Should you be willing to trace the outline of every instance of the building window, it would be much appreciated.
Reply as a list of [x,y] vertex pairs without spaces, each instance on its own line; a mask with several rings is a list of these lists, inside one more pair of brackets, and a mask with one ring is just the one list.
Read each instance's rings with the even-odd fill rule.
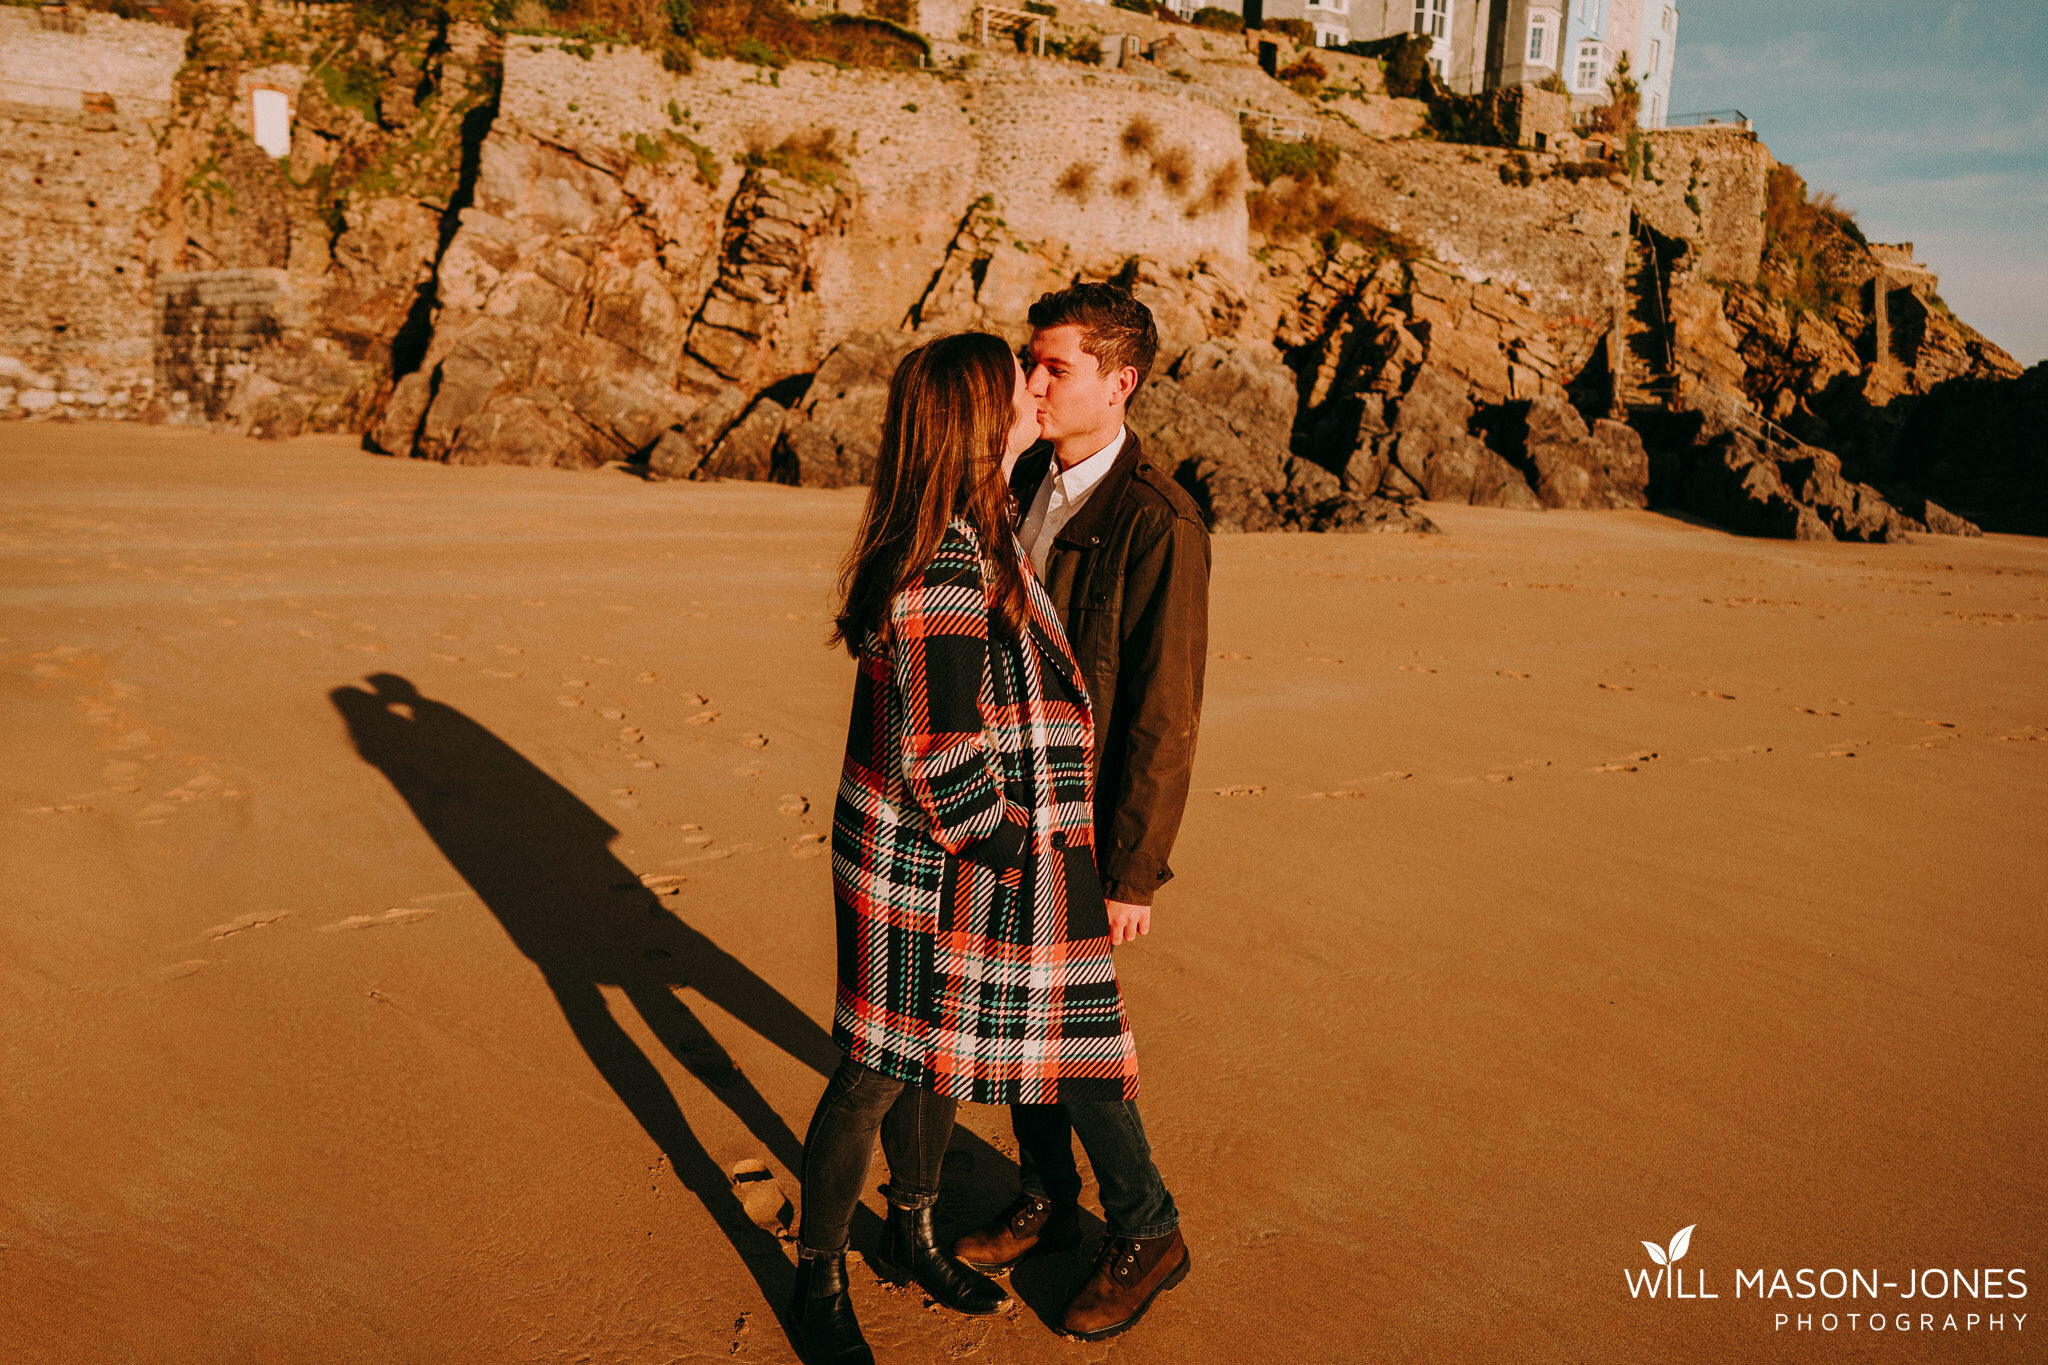
[[1662,95],[1653,94],[1650,103],[1650,111],[1649,126],[1654,128],[1663,127]]
[[289,94],[281,90],[260,88],[251,91],[252,134],[254,141],[272,158],[281,158],[289,154],[291,143],[291,115]]
[[1549,31],[1548,22],[1549,16],[1539,13],[1531,17],[1529,29],[1529,38],[1526,56],[1527,61],[1545,65],[1549,50],[1548,43]]
[[1318,25],[1315,30],[1317,45],[1324,48],[1332,48],[1341,47],[1350,40],[1348,30],[1335,27]]
[[1668,32],[1675,28],[1676,13],[1674,9],[1667,7],[1663,10],[1662,19],[1662,26]]
[[1574,90],[1583,93],[1598,92],[1600,80],[1600,48],[1597,42],[1587,42],[1580,45],[1575,73]]
[[1653,40],[1650,44],[1645,76],[1655,76],[1660,67],[1662,43],[1658,40]]
[[1321,10],[1333,13],[1342,14],[1347,12],[1349,0],[1309,0],[1308,9],[1313,10]]
[[1447,36],[1449,24],[1449,0],[1414,0],[1412,31],[1439,41]]

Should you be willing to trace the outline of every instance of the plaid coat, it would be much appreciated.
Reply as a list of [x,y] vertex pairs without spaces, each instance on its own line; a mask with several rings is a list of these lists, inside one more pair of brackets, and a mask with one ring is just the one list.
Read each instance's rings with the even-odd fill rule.
[[832,834],[839,979],[833,1037],[853,1061],[958,1099],[991,1104],[1135,1098],[1137,1077],[1134,1046],[1115,976],[1106,910],[1092,855],[1092,719],[1087,694],[1051,602],[1026,568],[1031,620],[1026,640],[1007,637],[993,606],[992,577],[973,527],[956,518],[929,568],[890,602],[891,639],[863,642]]

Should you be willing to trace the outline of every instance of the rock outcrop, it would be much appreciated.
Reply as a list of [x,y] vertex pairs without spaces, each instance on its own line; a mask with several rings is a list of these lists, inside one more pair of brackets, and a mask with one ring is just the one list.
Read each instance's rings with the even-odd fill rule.
[[[1022,341],[1030,301],[1077,278],[1120,278],[1154,310],[1162,351],[1130,421],[1221,530],[1423,528],[1420,499],[1528,509],[1678,506],[1751,533],[1870,541],[1975,529],[1958,511],[2039,525],[2037,383],[1949,313],[1909,247],[1872,246],[1822,202],[1785,236],[1784,169],[1743,129],[1656,131],[1626,166],[1410,137],[1420,104],[1385,99],[1373,60],[1337,54],[1346,96],[1313,101],[1260,73],[1242,40],[1136,17],[1174,83],[1113,69],[1143,62],[1122,43],[1107,70],[939,45],[946,71],[700,60],[688,72],[646,50],[450,22],[369,21],[350,8],[262,11],[206,0],[183,66],[155,25],[105,28],[134,79],[121,111],[4,112],[37,168],[37,193],[0,211],[34,247],[63,225],[112,268],[64,318],[0,296],[0,412],[34,416],[86,411],[227,424],[262,436],[359,429],[378,450],[425,459],[580,466],[631,460],[658,477],[767,479],[834,487],[870,476],[890,369],[920,338],[971,326]],[[1306,143],[1249,161],[1232,107],[1290,120]],[[290,104],[290,158],[272,159],[252,139],[255,91]],[[85,179],[55,174],[67,159],[151,192],[117,213],[99,212]],[[1958,457],[1958,432],[1997,450]]]

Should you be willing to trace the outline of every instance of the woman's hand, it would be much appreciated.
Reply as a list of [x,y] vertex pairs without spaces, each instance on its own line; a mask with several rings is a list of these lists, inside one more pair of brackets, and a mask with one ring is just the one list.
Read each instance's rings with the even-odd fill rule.
[[1106,900],[1107,914],[1111,932],[1112,946],[1134,941],[1139,935],[1149,934],[1150,906],[1112,900]]

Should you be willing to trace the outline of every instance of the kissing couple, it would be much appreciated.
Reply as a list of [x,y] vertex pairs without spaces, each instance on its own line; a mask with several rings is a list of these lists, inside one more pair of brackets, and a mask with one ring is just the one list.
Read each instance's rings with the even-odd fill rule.
[[[1159,344],[1150,311],[1122,287],[1084,282],[1038,299],[1022,362],[1000,336],[950,335],[912,350],[892,377],[871,492],[842,576],[834,637],[859,665],[831,842],[838,961],[833,1039],[845,1053],[813,1115],[804,1146],[798,1268],[788,1326],[806,1365],[872,1365],[845,1276],[850,1226],[879,1136],[889,1172],[881,1268],[962,1314],[993,1315],[1011,1302],[996,1278],[1028,1257],[1080,1246],[1078,1138],[1094,1171],[1107,1230],[1060,1320],[1067,1336],[1096,1341],[1129,1330],[1191,1267],[1176,1204],[1154,1162],[1137,1106],[1138,1068],[1111,950],[1146,936],[1185,804],[1203,691],[1210,544],[1198,508],[1125,425],[1125,407],[1150,370]],[[958,1102],[1008,1105],[1019,1150],[1020,1194],[984,1226],[941,1246],[932,1219]]]

